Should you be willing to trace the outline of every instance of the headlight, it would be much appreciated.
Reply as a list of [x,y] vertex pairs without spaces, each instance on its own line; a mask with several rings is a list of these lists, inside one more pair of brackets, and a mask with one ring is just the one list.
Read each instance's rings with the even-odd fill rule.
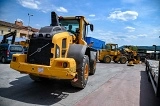
[[[31,34],[33,35],[30,37],[35,38],[38,36],[36,34]],[[28,42],[27,41],[27,43],[28,43]]]
[[60,51],[58,47],[56,50],[56,53],[57,57],[60,57]]
[[50,34],[46,34],[46,38],[50,38],[52,36]]
[[63,68],[67,68],[68,65],[67,62],[64,62],[63,64]]

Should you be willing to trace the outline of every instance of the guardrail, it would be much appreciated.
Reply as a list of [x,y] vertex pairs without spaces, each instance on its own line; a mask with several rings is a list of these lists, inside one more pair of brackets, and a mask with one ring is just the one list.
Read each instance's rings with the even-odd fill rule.
[[155,96],[159,97],[160,95],[160,60],[147,60],[146,58],[145,63],[146,65],[146,69],[145,69],[147,73],[148,77],[148,81],[150,81],[153,87],[155,94]]

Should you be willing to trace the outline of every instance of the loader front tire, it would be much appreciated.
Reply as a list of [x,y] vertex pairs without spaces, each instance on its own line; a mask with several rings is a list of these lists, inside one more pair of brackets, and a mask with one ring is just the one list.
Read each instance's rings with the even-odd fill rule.
[[33,81],[38,82],[45,82],[49,80],[48,78],[41,77],[29,74],[29,76]]
[[127,58],[124,56],[123,55],[120,59],[120,63],[123,64],[125,64],[127,62]]
[[6,63],[6,61],[5,57],[2,57],[1,59],[2,63]]
[[110,63],[112,59],[111,56],[107,55],[103,58],[103,61],[106,63]]
[[94,75],[96,70],[96,65],[97,61],[95,57],[95,60],[90,63],[90,67],[91,65],[90,69],[90,73],[88,74],[93,75]]
[[36,82],[40,82],[41,80],[41,78],[37,76],[29,74],[29,77]]
[[81,88],[81,89],[85,88],[86,85],[88,80],[89,70],[89,60],[88,56],[85,55],[83,59],[82,67],[76,70],[78,75],[77,76],[78,80],[74,82],[75,81],[71,81],[71,85],[75,87]]

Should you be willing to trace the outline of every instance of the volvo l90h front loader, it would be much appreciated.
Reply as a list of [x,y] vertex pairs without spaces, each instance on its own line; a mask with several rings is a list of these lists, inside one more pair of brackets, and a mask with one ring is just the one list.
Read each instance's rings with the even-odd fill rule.
[[89,26],[91,31],[93,31],[93,25],[88,23],[85,19],[85,17],[84,16],[62,17],[58,17],[56,13],[55,12],[51,12],[51,24],[52,25],[41,28],[38,33],[33,34],[30,40],[29,46],[27,54],[14,54],[11,62],[10,65],[11,68],[20,72],[20,73],[24,73],[29,74],[30,78],[36,81],[40,81],[44,79],[44,78],[53,79],[63,79],[70,80],[72,85],[75,87],[82,88],[82,90],[86,86],[88,79],[89,74],[94,74],[96,69],[96,55],[97,51],[92,48],[88,47],[87,44],[84,39],[86,37],[87,31],[88,26]]

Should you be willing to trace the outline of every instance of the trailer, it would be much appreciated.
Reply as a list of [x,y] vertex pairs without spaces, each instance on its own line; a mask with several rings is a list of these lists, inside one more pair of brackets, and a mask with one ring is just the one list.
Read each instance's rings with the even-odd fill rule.
[[92,42],[94,42],[92,48],[97,49],[98,50],[106,48],[105,47],[105,41],[102,41],[102,40],[91,37],[86,37],[85,40],[86,41],[88,45]]
[[145,60],[146,68],[147,69],[145,69],[147,73],[148,77],[148,81],[152,83],[151,84],[154,90],[155,94],[155,96],[159,97],[160,95],[160,60],[151,60],[147,59]]

